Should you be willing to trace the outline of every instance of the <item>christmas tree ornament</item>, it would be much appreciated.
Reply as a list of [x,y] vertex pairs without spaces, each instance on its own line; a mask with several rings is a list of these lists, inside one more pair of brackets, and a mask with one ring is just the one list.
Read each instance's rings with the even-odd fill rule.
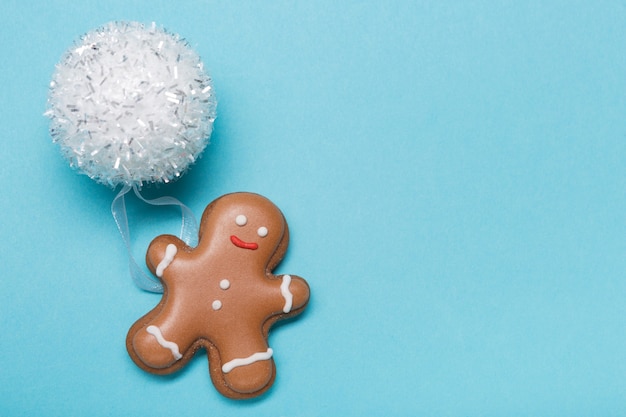
[[50,85],[47,115],[51,119],[50,128],[51,136],[71,166],[98,182],[114,187],[118,185],[140,186],[146,183],[165,183],[180,177],[199,156],[207,145],[215,117],[216,104],[211,79],[205,72],[199,57],[183,39],[153,25],[147,28],[140,24],[113,22],[86,34],[66,52],[57,66]]
[[[50,133],[69,165],[96,182],[118,190],[111,205],[111,211],[128,251],[131,276],[139,288],[162,294],[161,302],[131,327],[125,343],[130,357],[141,369],[156,374],[171,373],[184,367],[200,348],[206,350],[209,361],[209,373],[217,391],[231,399],[245,399],[259,396],[271,387],[276,375],[274,352],[269,346],[268,333],[274,323],[300,314],[309,302],[309,285],[300,276],[272,273],[287,251],[289,230],[282,212],[267,198],[251,193],[234,193],[218,198],[205,209],[199,229],[191,210],[175,198],[166,195],[149,201],[140,194],[143,186],[170,182],[180,178],[201,155],[209,141],[216,115],[216,101],[211,80],[198,56],[181,37],[159,28],[132,22],[113,22],[85,34],[64,55],[56,67],[50,86],[46,115],[50,120]],[[182,210],[181,236],[161,235],[154,239],[148,248],[146,260],[150,275],[133,258],[125,197],[131,190],[143,202],[153,205],[176,205]]]
[[188,208],[173,197],[163,197],[153,200],[145,200],[139,192],[143,185],[169,182],[180,178],[201,155],[209,141],[216,115],[216,100],[211,79],[198,56],[184,39],[153,24],[147,27],[137,22],[111,22],[84,35],[66,51],[57,65],[50,84],[47,109],[44,114],[50,119],[50,133],[69,165],[97,182],[113,188],[122,187],[112,204],[112,213],[128,249],[131,275],[138,286],[149,291],[162,292],[162,285],[140,268],[131,253],[130,235],[124,197],[132,189],[139,198],[148,204],[180,206],[182,214],[181,238],[188,243],[193,243],[197,232],[197,222]]

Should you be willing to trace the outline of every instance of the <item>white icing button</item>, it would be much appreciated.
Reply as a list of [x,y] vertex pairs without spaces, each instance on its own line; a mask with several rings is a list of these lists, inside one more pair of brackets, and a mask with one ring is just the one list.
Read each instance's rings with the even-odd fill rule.
[[230,286],[230,282],[228,279],[224,279],[220,281],[219,285],[222,290],[227,290]]
[[266,227],[262,226],[257,231],[257,232],[260,237],[263,237],[267,236],[268,232],[268,229]]
[[235,221],[238,226],[244,226],[247,222],[247,218],[245,215],[241,214],[236,217]]
[[216,300],[212,302],[212,307],[214,310],[218,310],[221,309],[222,305],[222,304],[220,300]]

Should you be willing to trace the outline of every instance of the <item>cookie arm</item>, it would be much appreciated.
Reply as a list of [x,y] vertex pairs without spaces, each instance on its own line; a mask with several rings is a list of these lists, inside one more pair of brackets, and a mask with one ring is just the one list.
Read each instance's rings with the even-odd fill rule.
[[175,236],[169,235],[161,235],[154,239],[149,245],[146,256],[146,263],[150,271],[161,280],[165,282],[170,274],[166,274],[166,271],[176,257],[181,255],[181,253],[186,247],[185,243]]
[[280,282],[279,291],[284,302],[283,307],[283,313],[286,314],[299,310],[305,306],[308,302],[310,293],[309,287],[306,281],[302,278],[296,275],[284,274],[286,275],[278,276]]

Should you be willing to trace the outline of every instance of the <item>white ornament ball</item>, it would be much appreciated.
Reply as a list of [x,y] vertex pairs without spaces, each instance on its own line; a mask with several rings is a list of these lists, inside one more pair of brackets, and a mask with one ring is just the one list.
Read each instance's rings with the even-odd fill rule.
[[211,79],[205,72],[201,60],[185,40],[153,25],[149,27],[133,22],[113,22],[86,34],[67,51],[57,65],[50,86],[46,115],[50,118],[50,131],[54,142],[59,144],[62,153],[72,166],[96,181],[113,187],[120,185],[140,186],[144,183],[168,182],[181,176],[200,155],[208,143],[216,113],[216,102]]

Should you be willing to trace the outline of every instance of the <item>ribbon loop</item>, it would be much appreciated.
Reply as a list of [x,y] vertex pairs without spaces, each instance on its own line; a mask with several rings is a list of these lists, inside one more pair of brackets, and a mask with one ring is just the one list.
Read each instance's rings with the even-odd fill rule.
[[197,237],[198,229],[197,222],[191,210],[176,198],[169,196],[160,197],[155,199],[147,199],[142,196],[136,186],[124,185],[112,202],[111,209],[112,214],[126,247],[129,258],[129,266],[131,277],[136,285],[140,288],[144,290],[156,293],[163,293],[163,287],[160,281],[145,272],[138,264],[132,254],[130,239],[130,233],[125,200],[125,195],[129,193],[132,188],[136,196],[142,201],[147,204],[155,206],[162,206],[171,205],[180,207],[182,217],[181,222],[180,238],[189,246],[195,246],[197,243]]

